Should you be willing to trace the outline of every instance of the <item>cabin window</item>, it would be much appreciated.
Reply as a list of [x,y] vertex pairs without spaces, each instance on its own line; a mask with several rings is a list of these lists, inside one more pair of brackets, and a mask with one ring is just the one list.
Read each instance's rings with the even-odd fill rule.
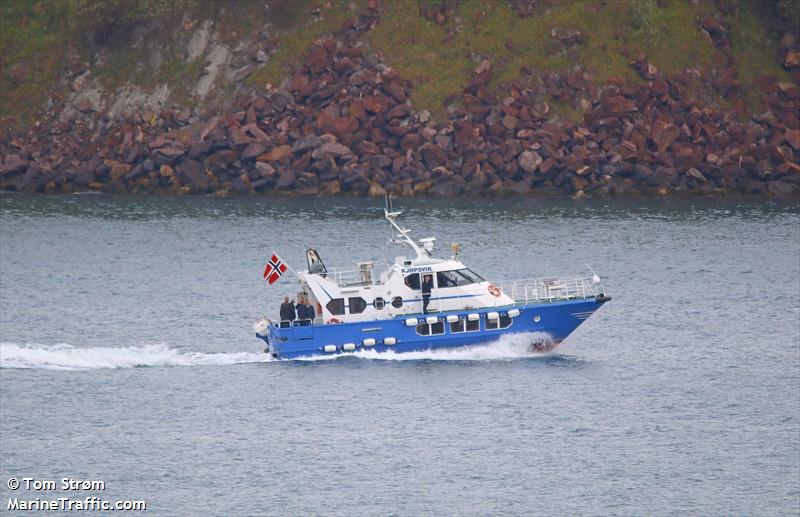
[[350,314],[359,314],[363,312],[366,308],[366,302],[363,298],[359,297],[352,297],[348,299],[349,303],[349,310]]
[[504,329],[510,327],[512,323],[512,318],[505,314],[499,315],[499,319],[493,320],[486,318],[486,330]]
[[393,307],[398,309],[402,307],[403,305],[403,301],[402,297],[398,296],[394,297],[391,303]]
[[385,300],[381,297],[376,297],[373,303],[375,309],[380,310],[384,308],[385,304]]
[[467,269],[462,269],[450,271],[437,272],[437,282],[439,288],[443,288],[463,286],[474,284],[483,281],[481,277]]
[[468,321],[467,318],[462,316],[458,321],[450,323],[450,333],[473,332],[480,330],[479,320],[472,321]]
[[439,288],[455,287],[459,285],[459,278],[454,271],[446,271],[442,272],[437,272],[437,284]]
[[479,283],[485,281],[481,276],[467,268],[462,269],[454,271],[464,279],[467,284]]
[[438,321],[432,324],[425,323],[421,323],[416,326],[416,332],[420,335],[426,336],[431,335],[437,335],[444,334],[444,321]]
[[420,279],[419,274],[412,274],[405,277],[404,282],[406,286],[414,290],[420,290]]
[[340,298],[341,299],[331,299],[326,305],[326,309],[333,315],[343,315],[345,312],[345,308],[344,299]]

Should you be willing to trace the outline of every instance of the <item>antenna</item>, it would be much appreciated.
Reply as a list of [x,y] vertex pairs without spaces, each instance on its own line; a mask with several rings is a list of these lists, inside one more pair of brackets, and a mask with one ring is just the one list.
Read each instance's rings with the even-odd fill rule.
[[601,279],[599,275],[591,268],[588,263],[585,263],[586,267],[592,272],[592,277],[591,281],[593,285],[597,285],[601,283]]
[[392,206],[391,195],[387,193],[385,199],[385,208],[384,213],[386,220],[390,223],[392,231],[391,236],[391,242],[398,244],[408,244],[416,253],[418,258],[423,257],[425,252],[418,246],[408,234],[409,234],[411,230],[402,227],[397,224],[396,219],[402,213],[399,211],[394,211]]

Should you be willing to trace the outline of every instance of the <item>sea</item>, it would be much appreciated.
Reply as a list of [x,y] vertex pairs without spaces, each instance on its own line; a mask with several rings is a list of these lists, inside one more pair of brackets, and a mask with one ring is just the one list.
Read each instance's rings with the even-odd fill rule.
[[381,264],[409,252],[391,244],[381,200],[346,198],[148,198],[90,195],[0,195],[0,514],[9,515],[53,514],[19,507],[63,500],[84,505],[146,503],[146,511],[114,511],[118,515],[212,516],[633,515],[800,515],[800,203],[737,199],[554,200],[530,199],[394,200],[414,238],[437,237],[435,252],[449,256],[451,242],[461,243],[463,263],[490,280],[598,273],[611,300],[552,352],[530,352],[525,334],[511,335],[485,346],[434,352],[355,355],[333,359],[284,361],[270,359],[252,330],[257,318],[277,315],[282,296],[294,296],[299,286],[290,271],[271,287],[261,279],[265,263],[273,251],[294,269],[305,269],[305,249],[314,247],[329,267],[371,260]]

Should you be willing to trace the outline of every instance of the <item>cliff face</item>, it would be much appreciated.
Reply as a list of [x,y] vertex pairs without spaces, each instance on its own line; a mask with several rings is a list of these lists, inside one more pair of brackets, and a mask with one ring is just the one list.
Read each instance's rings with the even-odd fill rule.
[[2,4],[2,121],[0,189],[57,193],[91,189],[112,192],[217,194],[271,193],[381,195],[387,190],[404,195],[466,195],[545,194],[584,196],[685,193],[736,193],[790,196],[800,193],[800,59],[794,3],[725,1],[551,2],[524,0],[505,2],[438,1],[400,2],[242,2],[87,0],[60,3],[13,0]]

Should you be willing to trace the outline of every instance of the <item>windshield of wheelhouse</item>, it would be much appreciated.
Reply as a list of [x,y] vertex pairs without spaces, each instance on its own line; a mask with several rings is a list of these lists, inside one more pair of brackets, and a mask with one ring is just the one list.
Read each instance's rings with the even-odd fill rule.
[[480,276],[465,267],[464,269],[438,272],[437,275],[437,283],[439,288],[454,287],[466,286],[484,281]]

